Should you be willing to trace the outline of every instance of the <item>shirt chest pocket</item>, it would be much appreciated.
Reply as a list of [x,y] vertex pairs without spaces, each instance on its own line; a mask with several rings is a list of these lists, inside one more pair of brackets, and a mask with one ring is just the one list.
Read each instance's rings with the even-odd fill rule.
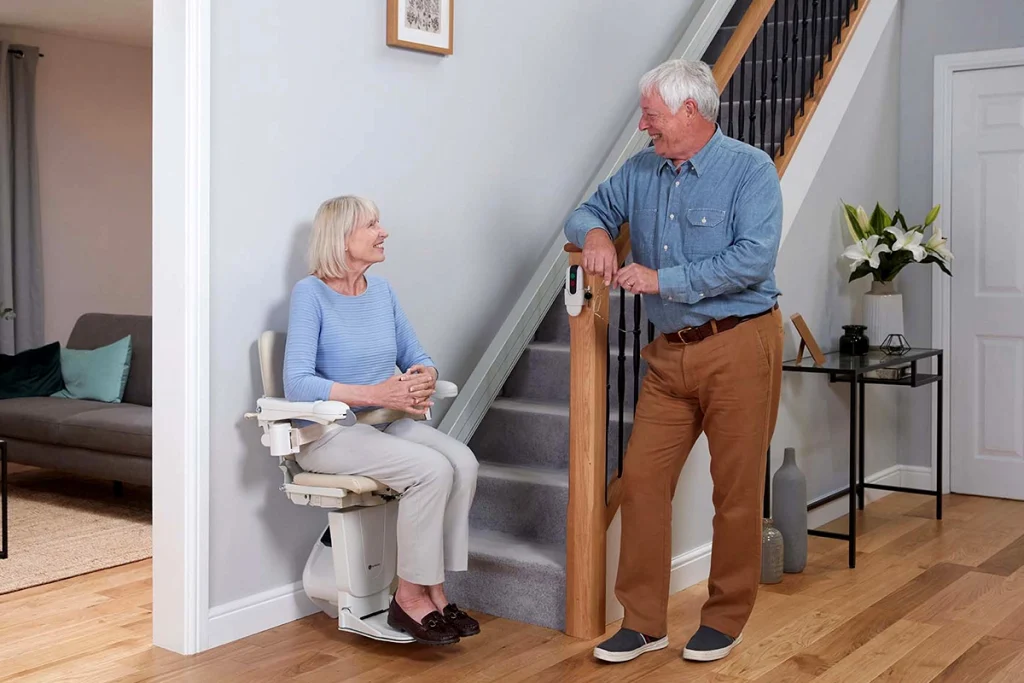
[[716,209],[702,208],[694,208],[686,210],[685,219],[681,227],[683,232],[682,238],[684,254],[688,256],[697,255],[714,255],[729,246],[731,238],[725,211]]

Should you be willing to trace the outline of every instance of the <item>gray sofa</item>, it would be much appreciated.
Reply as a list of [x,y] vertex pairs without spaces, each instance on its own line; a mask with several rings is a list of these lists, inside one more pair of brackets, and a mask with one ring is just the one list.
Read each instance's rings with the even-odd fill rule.
[[131,334],[132,354],[129,375],[122,402],[115,404],[86,400],[45,397],[17,398],[0,400],[0,438],[8,442],[8,461],[92,477],[151,486],[152,329],[151,316],[88,313],[77,320],[66,346],[73,349],[95,349],[112,343]]

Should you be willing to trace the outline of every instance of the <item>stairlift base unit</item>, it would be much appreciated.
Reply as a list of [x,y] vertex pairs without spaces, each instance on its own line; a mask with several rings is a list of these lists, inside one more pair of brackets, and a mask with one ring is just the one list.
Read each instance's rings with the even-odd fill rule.
[[305,593],[323,612],[338,619],[338,629],[384,641],[398,643],[415,642],[410,635],[387,626],[387,612],[391,598],[390,588],[396,574],[397,552],[396,527],[398,500],[391,500],[379,505],[350,507],[330,512],[327,532],[315,544],[303,570],[303,585]]

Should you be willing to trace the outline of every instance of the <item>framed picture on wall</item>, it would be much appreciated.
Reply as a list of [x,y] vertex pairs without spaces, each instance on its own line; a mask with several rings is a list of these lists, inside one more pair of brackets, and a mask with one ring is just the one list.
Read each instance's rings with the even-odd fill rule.
[[387,0],[387,45],[446,55],[453,54],[453,36],[454,0]]

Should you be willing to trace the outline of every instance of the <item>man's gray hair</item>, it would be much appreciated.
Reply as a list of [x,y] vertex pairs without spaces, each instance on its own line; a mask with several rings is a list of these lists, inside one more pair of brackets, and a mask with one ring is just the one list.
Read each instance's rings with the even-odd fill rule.
[[697,104],[698,110],[702,117],[712,122],[717,121],[720,99],[718,88],[710,67],[704,62],[697,60],[674,59],[663,63],[643,75],[639,84],[641,96],[657,91],[671,112],[675,114],[687,99],[693,99]]

